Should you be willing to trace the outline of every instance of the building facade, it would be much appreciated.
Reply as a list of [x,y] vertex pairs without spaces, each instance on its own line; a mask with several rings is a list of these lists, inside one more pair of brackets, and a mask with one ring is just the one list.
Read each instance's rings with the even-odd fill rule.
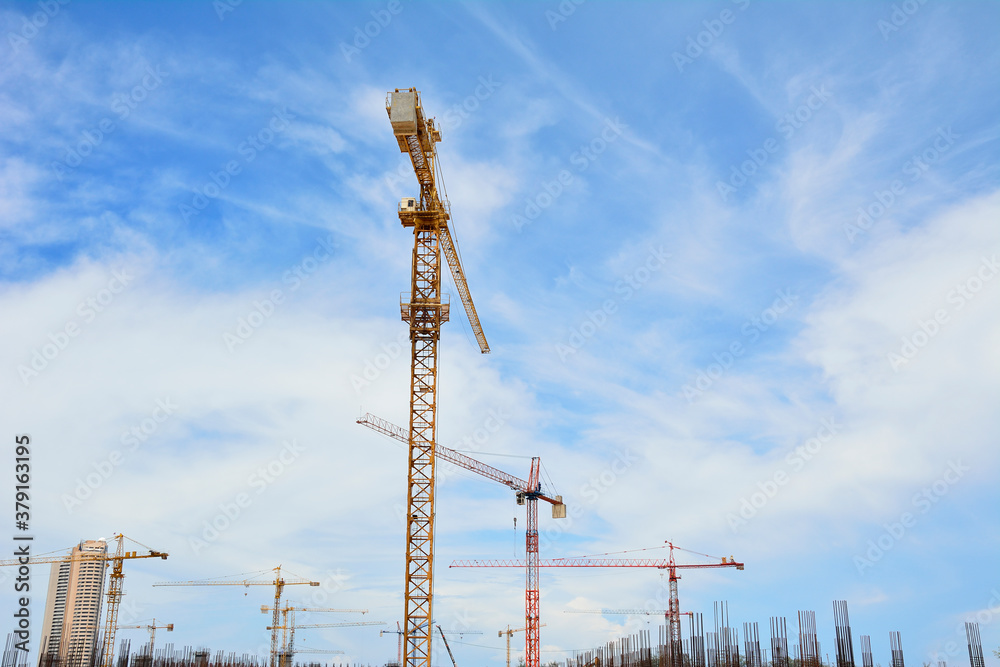
[[82,560],[77,557],[82,553],[107,554],[107,541],[103,540],[85,541],[74,547],[67,561],[52,564],[47,595],[39,655],[41,660],[54,658],[67,667],[88,667],[93,664],[98,645],[100,626],[102,597],[104,592],[106,562],[102,560]]

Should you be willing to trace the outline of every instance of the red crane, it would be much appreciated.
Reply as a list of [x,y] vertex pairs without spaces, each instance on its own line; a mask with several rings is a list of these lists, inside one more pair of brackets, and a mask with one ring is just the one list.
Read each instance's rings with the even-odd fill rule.
[[[677,569],[734,567],[739,570],[744,570],[744,563],[737,562],[732,558],[722,557],[719,563],[689,564],[676,564],[673,552],[676,546],[671,542],[667,541],[670,551],[668,559],[628,559],[583,557],[540,560],[534,567],[593,567],[597,568],[618,567],[632,567],[665,569],[669,571],[670,598],[667,613],[670,636],[671,652],[679,661],[682,651],[681,630],[677,582],[680,578]],[[525,563],[519,560],[457,560],[449,567],[523,567]]]
[[[526,667],[540,667],[539,581],[538,570],[540,565],[538,528],[537,501],[541,500],[552,504],[552,518],[566,518],[566,508],[560,495],[549,496],[545,493],[540,482],[540,458],[533,456],[528,481],[523,480],[452,449],[436,444],[433,451],[436,457],[505,485],[516,492],[518,504],[526,504],[527,514],[526,545],[526,560],[520,563],[526,573],[525,602],[526,618]],[[369,413],[356,422],[402,442],[409,443],[407,430]]]

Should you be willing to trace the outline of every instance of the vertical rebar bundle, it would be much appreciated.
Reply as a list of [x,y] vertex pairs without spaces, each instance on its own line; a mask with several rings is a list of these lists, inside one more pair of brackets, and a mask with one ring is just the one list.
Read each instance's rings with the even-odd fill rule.
[[771,660],[774,667],[789,667],[789,660],[786,617],[770,617],[771,639]]
[[16,646],[17,642],[13,633],[8,633],[7,639],[1,665],[4,667],[27,667],[28,663],[28,652],[20,650]]
[[967,623],[965,625],[971,667],[984,667],[984,660],[978,623]]
[[848,612],[848,606],[846,601],[833,601],[836,632],[837,652],[837,667],[855,667],[850,624]]
[[740,667],[738,640],[736,630],[729,626],[728,602],[714,602],[715,630],[715,650],[716,664],[712,667]]
[[862,667],[873,667],[873,659],[871,647],[870,636],[868,635],[861,635],[860,638],[862,654]]
[[811,611],[798,611],[799,635],[799,658],[803,667],[820,667],[820,651],[817,637],[815,619],[815,612]]
[[665,628],[661,627],[659,645],[654,648],[650,643],[648,631],[611,642],[600,648],[580,653],[566,661],[566,667],[655,667],[670,654],[670,643],[669,634]]
[[903,651],[901,641],[901,634],[897,631],[892,631],[890,634],[890,642],[892,662],[891,663],[892,667],[904,667]]
[[690,648],[689,659],[690,667],[707,667],[706,662],[706,654],[705,637],[703,621],[703,616],[701,613],[693,614],[689,617],[690,633]]
[[763,667],[763,661],[759,641],[759,631],[757,622],[749,623],[743,623],[744,632],[745,654],[747,667]]

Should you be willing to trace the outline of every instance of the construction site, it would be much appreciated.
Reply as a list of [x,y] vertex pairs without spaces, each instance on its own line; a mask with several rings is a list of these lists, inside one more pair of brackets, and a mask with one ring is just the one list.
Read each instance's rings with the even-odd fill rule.
[[[439,163],[440,128],[423,107],[419,91],[411,87],[387,93],[388,126],[402,154],[408,156],[419,192],[397,203],[398,222],[413,237],[410,287],[399,299],[400,318],[408,326],[410,381],[405,397],[400,387],[399,402],[408,401],[409,424],[397,425],[369,412],[356,420],[371,436],[395,441],[408,451],[405,510],[405,572],[400,582],[404,605],[398,618],[371,620],[368,609],[311,606],[292,601],[291,587],[319,587],[322,583],[292,574],[278,565],[270,571],[200,580],[156,582],[154,586],[196,587],[205,586],[260,587],[260,632],[270,645],[266,655],[235,654],[218,647],[174,647],[168,634],[185,623],[185,618],[153,619],[147,623],[120,623],[127,560],[168,559],[168,555],[117,534],[104,548],[30,557],[30,564],[87,568],[100,573],[103,618],[74,649],[46,635],[35,666],[17,649],[15,635],[8,636],[2,667],[277,667],[353,664],[336,657],[344,651],[302,646],[302,631],[318,628],[378,628],[386,661],[370,667],[477,667],[455,658],[452,643],[493,650],[505,645],[507,667],[874,667],[904,667],[903,636],[890,633],[891,654],[873,655],[871,634],[850,624],[847,600],[832,600],[834,627],[817,629],[815,610],[776,610],[766,619],[746,619],[730,609],[722,589],[712,609],[693,609],[685,605],[680,575],[708,569],[736,577],[752,577],[754,565],[733,555],[710,556],[666,540],[662,557],[638,557],[624,549],[620,558],[601,556],[543,558],[540,552],[539,505],[545,506],[555,522],[568,517],[565,501],[545,483],[540,458],[529,451],[530,468],[520,477],[438,442],[439,348],[442,326],[452,318],[451,301],[441,286],[446,264],[461,302],[461,310],[483,355],[491,352],[451,227],[452,213]],[[523,513],[523,558],[435,562],[436,478],[444,462],[508,490]],[[523,572],[524,614],[501,628],[445,628],[435,613],[435,582],[452,575],[454,568],[505,568]],[[665,575],[669,594],[657,608],[543,609],[542,573],[558,568],[589,568],[618,572],[620,568],[642,568]],[[579,635],[573,654],[544,655],[542,638],[547,620],[558,614],[587,614],[635,622],[638,630],[616,639]],[[934,667],[985,667],[978,623],[965,623],[965,649],[950,661],[938,661]],[[122,634],[126,630],[148,632],[148,642]],[[913,667],[931,664],[921,656],[907,657]],[[330,614],[328,623],[312,623],[312,614]],[[819,643],[820,634],[836,637],[834,645]],[[17,559],[0,562],[9,568],[26,565]],[[815,605],[827,609],[832,602],[818,600]]]

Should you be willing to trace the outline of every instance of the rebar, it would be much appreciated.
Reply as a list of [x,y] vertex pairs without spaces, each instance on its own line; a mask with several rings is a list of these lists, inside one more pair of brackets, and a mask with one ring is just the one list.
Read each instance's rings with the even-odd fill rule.
[[965,625],[971,667],[984,667],[984,659],[983,655],[979,628],[979,624],[974,622],[972,623],[967,622]]
[[891,631],[890,634],[891,660],[892,667],[904,667],[903,651],[901,641],[901,634],[897,631]]
[[837,652],[837,667],[855,667],[850,624],[848,610],[848,606],[846,601],[833,601],[836,632]]

